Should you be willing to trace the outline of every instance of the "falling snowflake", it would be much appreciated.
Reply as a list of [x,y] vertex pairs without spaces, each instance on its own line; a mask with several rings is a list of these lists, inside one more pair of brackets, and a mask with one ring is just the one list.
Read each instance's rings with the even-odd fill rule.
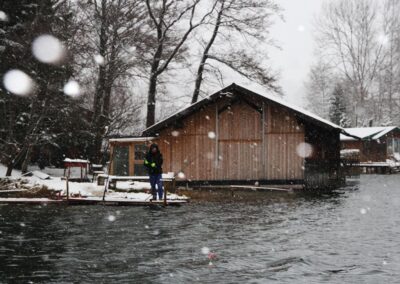
[[34,83],[32,79],[25,73],[22,71],[15,69],[9,71],[5,74],[3,78],[3,82],[5,87],[8,91],[17,95],[24,96],[26,96],[33,92],[34,87]]
[[113,222],[117,219],[116,218],[114,215],[110,215],[107,217],[108,221]]
[[367,209],[363,208],[361,208],[360,211],[360,213],[364,215],[365,214],[367,213]]
[[389,42],[389,37],[387,35],[383,34],[381,34],[380,36],[379,34],[378,40],[380,44],[384,46],[388,44]]
[[201,253],[205,255],[208,255],[210,253],[210,249],[207,247],[202,247],[201,249]]
[[308,143],[303,142],[299,144],[298,144],[296,148],[297,155],[303,158],[307,158],[307,157],[311,156],[311,155],[313,151],[313,146]]
[[2,11],[0,11],[0,21],[8,21],[8,17],[6,13]]
[[185,175],[181,170],[177,175],[178,178],[181,179],[185,179]]
[[297,28],[298,31],[300,32],[304,32],[305,31],[305,27],[303,25],[299,25]]
[[211,139],[215,139],[216,137],[216,136],[215,132],[211,131],[209,132],[208,133],[208,137]]
[[71,80],[72,81],[67,82],[64,86],[63,90],[65,94],[69,96],[74,98],[79,96],[81,93],[79,84],[75,81]]
[[94,61],[99,65],[103,65],[105,64],[105,60],[103,56],[99,54],[95,55],[94,56]]
[[63,44],[55,37],[51,35],[46,34],[38,37],[33,41],[32,48],[33,55],[37,58],[36,59],[44,63],[52,64],[56,64],[61,62],[64,58],[66,53]]
[[171,132],[171,135],[175,137],[179,136],[180,132],[179,134],[179,131],[175,130]]

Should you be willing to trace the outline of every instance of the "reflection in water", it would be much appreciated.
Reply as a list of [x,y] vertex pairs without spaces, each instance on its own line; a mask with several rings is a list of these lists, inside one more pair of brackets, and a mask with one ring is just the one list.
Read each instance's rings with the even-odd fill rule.
[[[195,202],[179,208],[110,207],[92,206],[73,207],[53,206],[0,206],[0,282],[18,281],[23,282],[70,282],[183,283],[236,283],[240,282],[261,283],[270,282],[289,283],[377,283],[397,281],[400,268],[400,238],[398,238],[400,221],[400,175],[385,176],[362,176],[357,191],[353,186],[331,195],[316,196],[292,194],[254,194],[250,197],[227,197],[225,201],[211,202]],[[212,260],[209,254],[203,254],[205,247],[212,253]]]

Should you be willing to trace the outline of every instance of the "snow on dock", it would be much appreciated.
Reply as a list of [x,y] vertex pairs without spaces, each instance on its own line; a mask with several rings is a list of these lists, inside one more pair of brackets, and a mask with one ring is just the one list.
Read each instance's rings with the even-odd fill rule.
[[62,203],[63,201],[62,199],[58,199],[40,198],[0,198],[0,203],[5,203],[10,204],[8,203],[15,204],[39,204],[58,203]]
[[[5,203],[44,204],[49,203],[83,205],[91,205],[95,204],[110,205],[125,205],[138,206],[159,204],[170,205],[180,205],[188,202],[188,197],[167,192],[166,200],[151,200],[152,195],[148,193],[150,186],[149,182],[143,182],[122,181],[117,185],[121,185],[123,193],[108,189],[105,196],[103,197],[105,186],[99,185],[95,182],[68,182],[68,186],[69,198],[67,198],[67,181],[60,176],[57,177],[48,175],[37,171],[32,171],[30,176],[22,176],[19,171],[14,171],[12,177],[8,178],[4,177],[5,167],[0,164],[0,177],[6,180],[7,187],[0,189],[0,193],[7,195],[11,193],[32,193],[32,197],[13,195],[13,197],[6,197],[0,198],[0,203]],[[40,189],[44,188],[50,192],[59,193],[53,197],[45,196],[35,196],[32,189]]]
[[97,205],[120,206],[141,206],[162,205],[172,205],[176,206],[184,204],[189,201],[186,199],[181,199],[167,200],[167,203],[165,204],[163,200],[156,200],[152,201],[148,199],[146,200],[141,199],[107,198],[104,200],[100,197],[76,197],[78,198],[60,199],[38,198],[0,198],[0,204],[57,204],[80,205]]

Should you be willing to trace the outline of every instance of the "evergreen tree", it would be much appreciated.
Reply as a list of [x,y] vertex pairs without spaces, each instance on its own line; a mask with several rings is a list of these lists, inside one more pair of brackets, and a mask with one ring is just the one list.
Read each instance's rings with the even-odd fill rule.
[[55,145],[57,139],[67,143],[70,139],[65,139],[65,122],[72,116],[76,116],[76,112],[72,114],[70,105],[74,103],[61,92],[64,85],[73,74],[71,66],[66,60],[57,64],[48,64],[41,62],[34,57],[31,50],[34,39],[43,34],[48,34],[57,38],[68,47],[68,41],[72,36],[73,19],[67,1],[43,0],[23,0],[19,1],[5,0],[0,3],[0,10],[5,12],[8,17],[8,21],[0,22],[0,46],[1,58],[0,75],[1,79],[10,69],[18,69],[29,75],[35,82],[35,88],[29,96],[19,97],[12,94],[2,85],[0,89],[1,114],[0,123],[0,161],[8,165],[7,175],[11,174],[12,169],[19,164],[25,172],[36,148],[48,145]]
[[345,92],[343,88],[340,83],[337,83],[334,88],[333,92],[330,99],[329,113],[329,117],[332,122],[343,127],[348,127],[350,123],[348,118],[347,115],[346,101]]

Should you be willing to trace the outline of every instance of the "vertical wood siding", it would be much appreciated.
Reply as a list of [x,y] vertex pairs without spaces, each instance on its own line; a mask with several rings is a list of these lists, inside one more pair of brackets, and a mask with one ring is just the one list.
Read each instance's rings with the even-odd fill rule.
[[[281,107],[269,105],[264,106],[264,121],[261,113],[244,102],[233,103],[230,107],[226,107],[226,101],[223,101],[210,105],[184,119],[182,128],[178,129],[171,127],[162,130],[157,141],[164,156],[164,171],[184,172],[188,180],[277,180],[304,179],[303,165],[305,160],[297,155],[296,148],[299,143],[304,142],[304,128],[298,121],[294,115]],[[216,108],[222,110],[218,116],[218,132],[216,128]],[[220,135],[213,139],[208,136],[209,131]],[[173,137],[172,133],[180,133]]]

